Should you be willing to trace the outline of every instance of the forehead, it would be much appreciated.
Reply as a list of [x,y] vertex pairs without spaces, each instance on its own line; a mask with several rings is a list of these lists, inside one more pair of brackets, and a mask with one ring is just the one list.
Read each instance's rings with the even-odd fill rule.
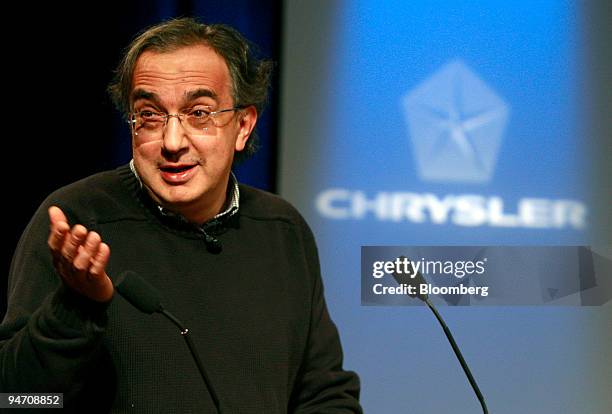
[[185,47],[169,52],[144,51],[137,59],[132,78],[132,90],[136,89],[155,90],[167,88],[210,88],[216,95],[221,96],[229,93],[231,89],[231,80],[228,67],[224,59],[208,46],[204,45],[195,45]]

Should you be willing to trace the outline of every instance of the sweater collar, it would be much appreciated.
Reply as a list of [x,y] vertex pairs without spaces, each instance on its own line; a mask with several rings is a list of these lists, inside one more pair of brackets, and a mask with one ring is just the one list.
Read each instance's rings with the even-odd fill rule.
[[[207,227],[211,224],[220,222],[231,217],[237,213],[239,209],[240,194],[238,182],[233,172],[230,171],[230,175],[229,179],[228,188],[229,203],[226,204],[226,208],[201,226]],[[188,222],[184,217],[165,208],[157,204],[155,204],[161,214],[168,217],[173,217],[185,222]],[[130,169],[137,180],[141,188],[143,188],[143,184],[135,168],[133,159],[131,159],[129,163]]]

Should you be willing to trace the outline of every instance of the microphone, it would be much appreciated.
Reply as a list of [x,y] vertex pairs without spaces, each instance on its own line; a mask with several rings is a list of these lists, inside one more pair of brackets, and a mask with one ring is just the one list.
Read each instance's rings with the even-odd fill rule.
[[132,271],[124,271],[119,276],[115,283],[115,289],[132,305],[142,312],[148,314],[161,313],[163,310],[161,293],[136,273]]
[[203,229],[200,229],[201,232],[204,237],[207,249],[210,253],[217,254],[221,252],[222,248],[221,242],[216,238],[207,232]]
[[[410,264],[412,271],[412,275],[393,273],[393,277],[400,285],[405,284],[415,287],[414,291],[418,293],[410,294],[409,292],[409,296],[417,298],[426,303],[429,308],[434,314],[436,318],[442,327],[447,338],[467,377],[469,382],[473,389],[481,405],[484,414],[488,414],[488,410],[483,396],[457,344],[454,339],[450,330],[435,307],[429,299],[428,294],[420,292],[419,285],[427,283],[420,272],[415,272],[411,261]],[[407,258],[404,256],[399,256],[402,261]]]
[[121,273],[115,283],[115,288],[119,294],[140,311],[147,314],[160,313],[169,319],[172,323],[178,327],[187,345],[214,404],[217,413],[221,414],[219,399],[211,383],[191,338],[188,334],[189,330],[172,314],[165,309],[162,304],[162,297],[161,293],[138,274],[129,270]]

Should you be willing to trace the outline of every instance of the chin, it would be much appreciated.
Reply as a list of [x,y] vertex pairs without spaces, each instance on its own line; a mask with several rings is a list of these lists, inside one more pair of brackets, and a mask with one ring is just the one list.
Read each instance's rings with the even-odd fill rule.
[[177,194],[176,191],[165,192],[163,199],[162,198],[163,202],[169,206],[174,205],[182,205],[189,204],[194,202],[196,198],[193,194],[183,193]]

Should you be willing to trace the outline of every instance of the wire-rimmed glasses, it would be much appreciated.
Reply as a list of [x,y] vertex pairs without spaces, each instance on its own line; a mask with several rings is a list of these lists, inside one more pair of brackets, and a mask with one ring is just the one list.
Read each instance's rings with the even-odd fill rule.
[[147,109],[131,113],[128,121],[134,134],[144,139],[156,138],[160,136],[169,119],[175,116],[188,134],[196,136],[205,134],[211,123],[216,127],[221,127],[227,124],[231,118],[224,115],[244,108],[240,106],[236,107],[212,111],[206,108],[197,108],[182,113],[170,114],[155,111]]

